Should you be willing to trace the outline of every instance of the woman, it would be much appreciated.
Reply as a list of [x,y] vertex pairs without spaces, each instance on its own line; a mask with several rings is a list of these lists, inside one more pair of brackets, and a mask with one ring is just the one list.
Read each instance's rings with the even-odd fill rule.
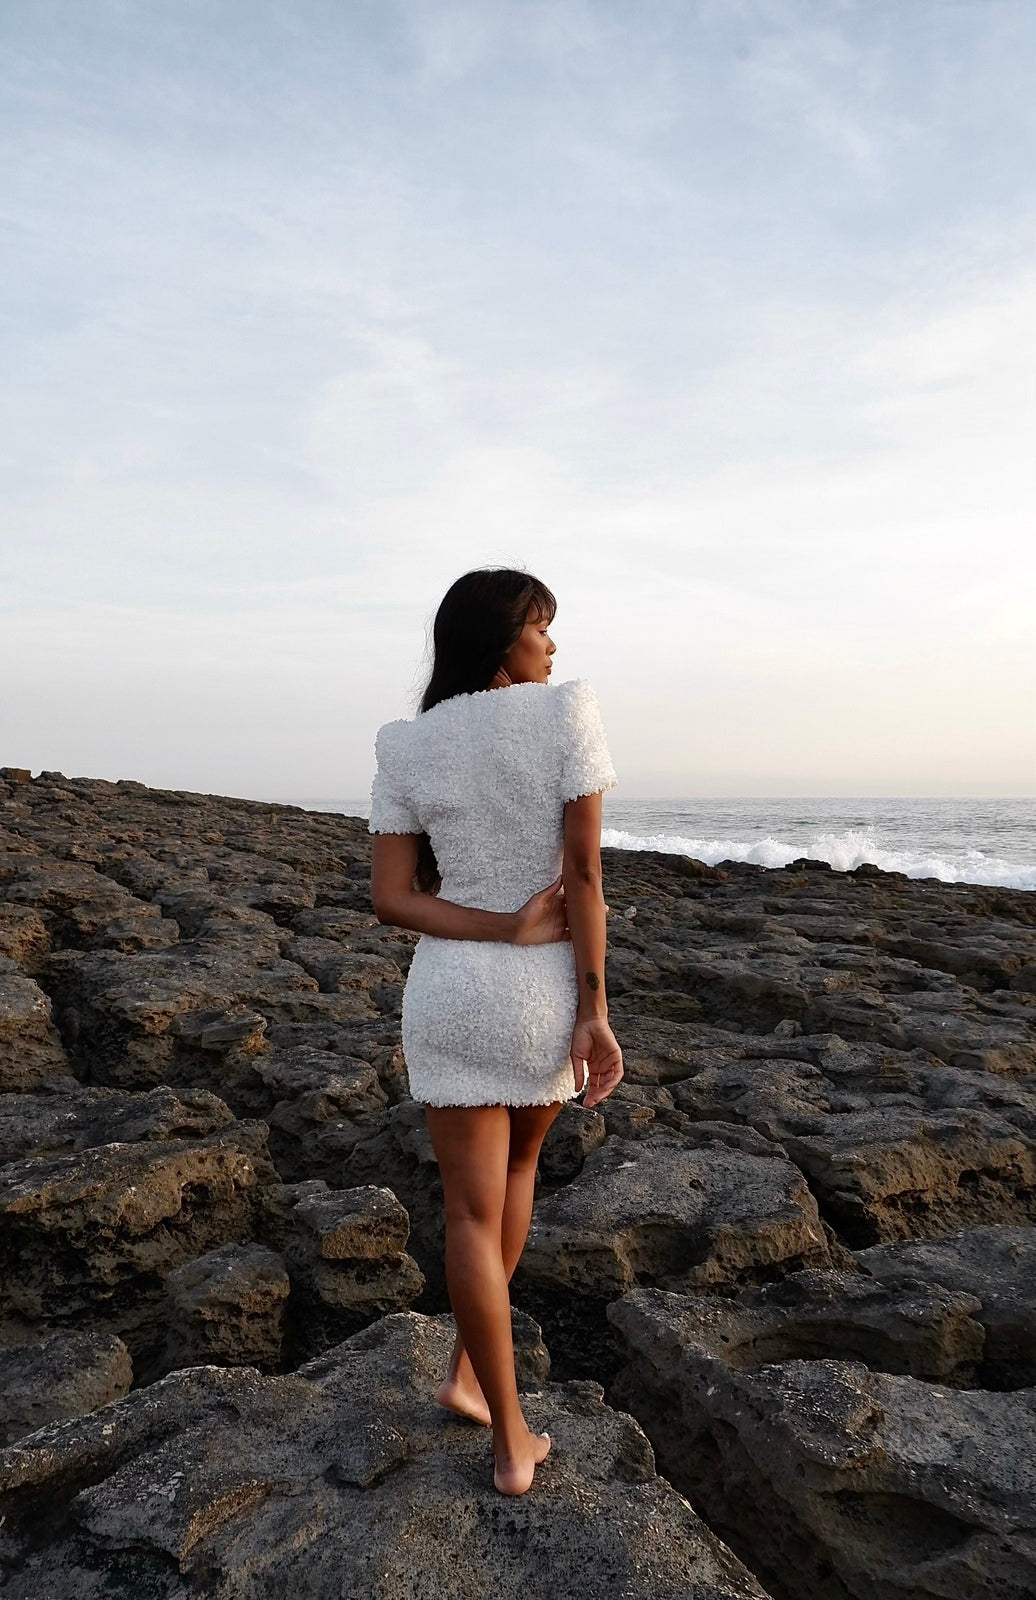
[[528,1236],[539,1147],[564,1102],[586,1086],[585,1106],[597,1105],[622,1078],[621,1052],[608,1023],[604,979],[606,932],[600,861],[601,794],[616,782],[592,689],[583,679],[551,686],[555,598],[537,578],[505,568],[466,573],[449,589],[435,617],[433,671],[417,718],[385,724],[377,735],[378,769],[372,793],[372,898],[379,921],[421,932],[403,996],[403,1041],[412,1095],[423,1104],[444,1187],[447,1283],[458,1330],[450,1368],[436,1398],[453,1411],[492,1426],[496,1488],[509,1495],[526,1493],[551,1440],[530,1432],[518,1403],[507,1287]]

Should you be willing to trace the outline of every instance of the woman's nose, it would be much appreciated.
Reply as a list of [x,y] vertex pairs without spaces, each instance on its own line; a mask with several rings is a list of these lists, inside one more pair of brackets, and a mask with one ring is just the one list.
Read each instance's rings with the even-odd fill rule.
[[556,651],[557,646],[552,639],[551,640],[548,635],[548,654],[553,655]]

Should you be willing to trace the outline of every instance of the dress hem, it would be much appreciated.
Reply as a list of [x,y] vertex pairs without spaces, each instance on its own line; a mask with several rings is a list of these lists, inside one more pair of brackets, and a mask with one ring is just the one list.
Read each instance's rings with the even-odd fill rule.
[[449,1109],[482,1108],[501,1105],[510,1108],[521,1108],[529,1106],[547,1106],[555,1104],[564,1104],[584,1091],[580,1090],[570,1096],[560,1096],[556,1095],[525,1100],[502,1100],[497,1098],[475,1101],[471,1100],[459,1101],[451,1099],[445,1100],[433,1100],[417,1096],[411,1096],[415,1103],[439,1109]]

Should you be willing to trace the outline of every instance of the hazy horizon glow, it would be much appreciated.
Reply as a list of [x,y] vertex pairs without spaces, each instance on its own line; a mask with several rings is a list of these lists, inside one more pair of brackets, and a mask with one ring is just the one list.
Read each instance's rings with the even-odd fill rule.
[[590,677],[604,709],[623,797],[1028,796],[1036,793],[1034,692],[1036,340],[1036,9],[1014,0],[831,0],[648,0],[634,9],[612,0],[231,0],[215,9],[193,0],[11,0],[0,18],[5,98],[0,216],[9,285],[1,324],[0,763],[226,794],[360,796],[369,789],[376,726],[412,711],[424,669],[426,628],[442,591],[466,567],[507,562],[538,572],[559,595],[557,677]]

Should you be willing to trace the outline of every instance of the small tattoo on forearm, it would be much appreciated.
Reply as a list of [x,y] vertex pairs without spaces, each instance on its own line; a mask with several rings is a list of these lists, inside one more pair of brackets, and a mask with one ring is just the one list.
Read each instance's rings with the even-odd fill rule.
[[600,986],[600,981],[597,975],[592,970],[586,973],[586,982],[591,991],[596,992]]

